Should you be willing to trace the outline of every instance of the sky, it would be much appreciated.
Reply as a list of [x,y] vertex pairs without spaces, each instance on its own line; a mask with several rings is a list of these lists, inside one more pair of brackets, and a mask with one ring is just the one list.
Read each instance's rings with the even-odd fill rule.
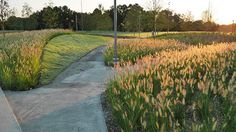
[[[209,0],[166,0],[162,0],[162,5],[164,9],[168,8],[172,10],[177,13],[184,14],[185,14],[190,11],[194,17],[195,20],[201,19],[202,13],[203,11],[208,9],[209,1]],[[217,23],[222,24],[231,24],[234,19],[236,23],[236,0],[210,0],[211,1],[210,3],[213,14],[214,19]],[[8,0],[9,4],[11,8],[16,8],[17,12],[18,16],[22,15],[20,13],[22,9],[22,5],[27,2],[33,9],[33,11],[41,10],[49,0]],[[99,4],[103,5],[105,9],[109,9],[113,4],[114,0],[82,0],[83,4],[83,12],[92,12]],[[51,0],[54,4],[54,6],[62,6],[66,5],[71,9],[77,11],[81,11],[81,0]],[[150,5],[150,1],[152,0],[117,0],[117,4],[133,4],[137,3],[139,4],[147,10]],[[170,5],[167,4],[170,2]]]

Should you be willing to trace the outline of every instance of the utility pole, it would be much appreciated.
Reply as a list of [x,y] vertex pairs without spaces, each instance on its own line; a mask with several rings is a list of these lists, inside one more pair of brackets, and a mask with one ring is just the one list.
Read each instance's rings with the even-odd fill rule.
[[117,5],[116,0],[114,0],[114,59],[113,57],[114,63],[114,67],[118,66],[118,58],[117,43]]
[[[169,14],[170,13],[167,14],[168,20],[167,18],[168,24],[167,33],[169,33],[170,27],[170,23],[169,16],[170,18]],[[170,11],[170,2],[168,2],[168,11]]]
[[141,11],[139,11],[139,38],[141,38]]
[[83,1],[81,0],[81,29],[83,32],[84,28],[84,24],[83,11]]
[[78,18],[77,13],[75,17],[77,18],[75,18],[76,20],[76,25],[75,23],[76,27],[76,31],[78,31]]
[[233,22],[232,25],[232,33],[236,32],[235,31],[235,27],[234,20],[231,22]]

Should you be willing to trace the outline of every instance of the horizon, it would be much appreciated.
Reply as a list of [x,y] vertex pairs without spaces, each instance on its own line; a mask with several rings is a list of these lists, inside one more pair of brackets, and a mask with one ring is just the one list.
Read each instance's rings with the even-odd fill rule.
[[[208,9],[209,1],[207,0],[201,0],[197,1],[191,0],[163,0],[161,6],[162,4],[162,9],[169,9],[179,14],[184,14],[190,11],[194,17],[194,20],[200,20],[202,17],[202,13],[203,11]],[[215,22],[219,24],[224,25],[232,24],[233,20],[236,20],[236,15],[232,12],[236,12],[236,8],[232,6],[236,5],[236,1],[230,0],[226,0],[222,4],[222,0],[211,0],[211,9],[213,13],[213,18]],[[31,8],[32,6],[32,11],[34,12],[43,9],[50,0],[32,1],[34,0],[9,0],[9,2],[10,8],[14,8],[18,11],[17,12],[16,16],[21,16],[21,10],[24,3],[28,3]],[[99,4],[102,4],[106,10],[110,8],[113,4],[113,0],[83,0],[83,12],[87,12],[87,13],[91,12],[96,8],[97,8]],[[79,12],[81,12],[81,1],[73,0],[68,1],[62,0],[64,1],[58,0],[51,0],[54,4],[52,5],[57,6],[62,6],[66,5],[67,6],[72,10]],[[116,5],[119,5],[126,4],[126,5],[138,3],[141,6],[146,10],[148,10],[148,6],[150,5],[150,0],[128,0],[130,1],[122,0],[118,0]],[[74,3],[78,3],[78,7],[76,4]],[[170,2],[170,5],[167,4]],[[184,7],[182,6],[185,5]]]

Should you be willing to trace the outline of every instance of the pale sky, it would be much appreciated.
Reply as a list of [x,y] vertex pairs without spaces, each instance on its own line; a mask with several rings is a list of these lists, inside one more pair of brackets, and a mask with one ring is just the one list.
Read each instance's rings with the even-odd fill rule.
[[[170,9],[175,11],[177,13],[185,14],[186,12],[191,11],[195,19],[201,19],[202,13],[204,10],[208,9],[208,5],[209,1],[207,0],[163,0],[162,4],[164,8],[168,8],[168,2],[170,2]],[[236,0],[211,0],[211,5],[213,13],[214,20],[218,23],[223,24],[231,24],[234,19],[236,22]],[[20,11],[21,13],[22,6],[25,2],[29,4],[33,9],[33,11],[39,10],[42,9],[49,0],[8,0],[11,8],[15,7],[19,13],[16,15],[21,16]],[[101,4],[106,8],[104,9],[109,9],[113,4],[113,0],[83,0],[83,11],[86,12],[91,12],[100,4]],[[76,11],[80,11],[81,4],[81,0],[52,0],[55,6],[61,6],[66,5],[71,9]],[[132,4],[137,3],[139,4],[147,10],[150,4],[150,0],[117,0],[117,4]]]

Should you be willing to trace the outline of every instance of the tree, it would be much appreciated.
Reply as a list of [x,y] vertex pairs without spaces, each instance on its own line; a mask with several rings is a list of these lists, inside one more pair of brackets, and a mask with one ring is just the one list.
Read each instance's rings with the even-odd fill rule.
[[190,22],[194,21],[194,17],[191,12],[192,11],[188,11],[188,12],[182,15],[182,19],[186,22]]
[[161,10],[162,9],[161,4],[162,0],[151,0],[152,5],[151,8],[151,9],[153,20],[154,35],[155,36],[156,36],[157,28],[157,20],[159,13]]
[[174,26],[174,22],[173,13],[171,11],[167,10],[163,10],[159,13],[157,21],[158,25],[157,24],[157,29],[161,31],[167,31],[172,30],[172,29]]
[[181,31],[181,25],[184,21],[185,20],[181,19],[181,15],[179,14],[175,14],[173,17],[173,21],[174,25],[172,30],[175,31]]
[[137,4],[134,5],[129,5],[129,10],[127,16],[126,16],[124,21],[125,27],[125,29],[132,32],[135,32],[142,29],[139,29],[141,25],[141,17],[143,10],[143,8]]
[[[58,21],[59,23],[58,18],[58,12],[56,12],[55,8],[52,8],[48,6],[49,7],[44,8],[42,12],[42,17],[44,25],[45,23],[45,28],[57,28],[59,26]],[[66,21],[69,21],[69,19],[67,16]]]
[[216,25],[213,19],[213,14],[210,7],[210,3],[209,2],[209,6],[208,10],[203,11],[202,16],[202,20],[204,23],[205,27],[207,31],[214,31],[218,28],[217,23]]
[[[91,24],[90,22],[91,29],[90,27],[91,31],[92,29],[95,30],[111,30],[112,28],[112,20],[109,16],[109,12],[104,12],[104,9],[102,5],[98,5],[100,6],[94,10],[90,17]],[[95,20],[97,21],[94,21]]]
[[9,17],[5,24],[6,24],[6,28],[9,30],[22,30],[23,29],[22,25],[23,27],[22,20],[24,18],[14,17],[16,16],[13,16]]
[[53,8],[54,4],[52,0],[48,0],[48,2],[43,4],[46,6],[44,7],[49,7]]
[[0,5],[0,19],[2,27],[3,35],[5,38],[5,24],[4,26],[5,21],[9,15],[9,5],[7,0],[1,0]]
[[26,18],[30,16],[32,13],[32,9],[27,3],[23,3],[25,4],[22,6],[22,12],[21,10],[23,21],[23,28],[25,31],[26,27],[25,29],[26,22]]
[[[129,10],[127,5],[118,5],[117,8],[117,19],[118,17],[117,22],[117,26],[119,31],[125,31],[124,24],[124,20],[128,12],[128,10]],[[114,23],[114,13],[113,11],[114,7],[110,7],[112,8],[109,10],[108,10],[110,18],[111,18]]]
[[28,17],[32,14],[32,9],[27,3],[24,3],[23,7],[22,5],[22,12],[21,10],[22,16],[23,18]]

